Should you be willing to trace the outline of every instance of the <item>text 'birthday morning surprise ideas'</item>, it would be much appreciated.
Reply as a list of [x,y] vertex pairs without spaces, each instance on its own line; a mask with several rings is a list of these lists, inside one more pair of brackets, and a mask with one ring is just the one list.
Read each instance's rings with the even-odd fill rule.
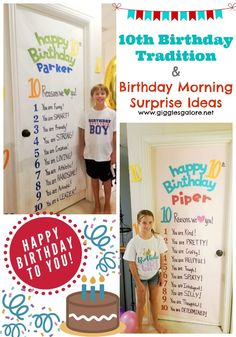
[[209,34],[205,36],[201,36],[196,34],[188,34],[184,36],[177,36],[174,34],[158,34],[156,38],[147,34],[140,35],[142,34],[134,35],[130,34],[126,35],[122,34],[119,37],[119,45],[124,46],[130,46],[135,45],[139,46],[144,45],[156,45],[163,46],[180,47],[181,50],[169,50],[165,53],[156,51],[149,52],[146,50],[135,50],[134,52],[137,61],[217,61],[217,56],[215,52],[197,52],[194,50],[182,50],[183,46],[189,46],[193,47],[200,46],[214,46],[223,48],[228,49],[231,45],[233,38],[232,36],[227,37],[223,36],[216,36]]
[[[219,83],[214,81],[207,83],[192,83],[188,81],[184,82],[179,81],[178,83],[159,83],[156,81],[151,82],[137,81],[139,82],[120,81],[119,86],[120,93],[153,93],[155,97],[147,99],[139,99],[135,97],[130,97],[130,101],[129,106],[132,108],[147,108],[151,110],[158,108],[181,108],[185,105],[189,108],[219,108],[223,107],[223,100],[219,98],[219,95],[215,99],[215,95],[220,93],[220,94],[228,96],[232,95],[233,91],[233,83]],[[171,94],[177,93],[186,94],[183,99],[171,99]],[[204,99],[203,94],[208,95],[206,99]],[[167,95],[163,98],[160,98],[160,95]],[[210,97],[209,95],[214,95],[214,97]]]

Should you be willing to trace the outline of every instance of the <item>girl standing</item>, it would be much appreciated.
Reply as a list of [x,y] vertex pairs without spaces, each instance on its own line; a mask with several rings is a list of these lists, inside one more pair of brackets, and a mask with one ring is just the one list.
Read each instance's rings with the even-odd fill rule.
[[148,210],[142,210],[137,215],[137,222],[139,226],[139,233],[129,241],[123,258],[128,261],[131,273],[135,281],[137,292],[137,299],[136,310],[138,321],[138,332],[142,332],[142,322],[144,314],[144,308],[146,301],[146,289],[148,286],[150,297],[150,303],[154,327],[158,332],[163,333],[167,331],[160,325],[158,318],[158,292],[159,288],[163,283],[162,265],[164,262],[164,254],[167,250],[167,247],[161,235],[155,233],[153,229],[154,220],[154,216],[152,212]]

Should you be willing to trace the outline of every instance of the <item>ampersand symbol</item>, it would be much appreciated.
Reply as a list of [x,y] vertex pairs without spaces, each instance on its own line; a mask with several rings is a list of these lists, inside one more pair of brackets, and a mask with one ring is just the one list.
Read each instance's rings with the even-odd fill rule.
[[172,74],[173,77],[180,76],[180,71],[178,71],[178,67],[176,65],[173,69]]

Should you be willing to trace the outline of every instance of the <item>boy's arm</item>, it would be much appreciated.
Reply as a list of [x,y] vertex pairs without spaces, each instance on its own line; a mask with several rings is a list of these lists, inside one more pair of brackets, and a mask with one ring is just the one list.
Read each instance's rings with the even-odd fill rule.
[[112,148],[113,148],[111,156],[111,165],[115,164],[116,162],[116,132],[113,132]]
[[79,153],[80,157],[84,159],[84,155],[85,141],[85,130],[81,128],[79,128]]

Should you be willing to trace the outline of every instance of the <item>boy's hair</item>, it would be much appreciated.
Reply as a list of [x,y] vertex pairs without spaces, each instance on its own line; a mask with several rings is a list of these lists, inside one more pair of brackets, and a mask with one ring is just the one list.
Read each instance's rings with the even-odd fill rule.
[[104,90],[106,92],[106,96],[110,95],[109,94],[109,91],[107,87],[103,84],[98,84],[94,86],[93,86],[90,93],[91,94],[91,98],[92,97],[95,91],[100,90]]
[[142,210],[138,212],[137,216],[137,220],[138,222],[145,216],[151,216],[153,219],[154,221],[154,216],[152,212],[149,210]]

